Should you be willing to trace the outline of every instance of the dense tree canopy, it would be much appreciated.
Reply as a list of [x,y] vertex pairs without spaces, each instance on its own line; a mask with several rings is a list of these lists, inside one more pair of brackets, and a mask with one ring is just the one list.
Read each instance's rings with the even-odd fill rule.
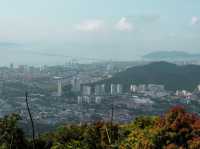
[[119,146],[123,149],[129,148],[134,149],[141,149],[139,148],[146,149],[200,149],[200,118],[196,115],[189,113],[186,112],[183,107],[174,107],[164,115],[160,117],[143,117],[136,119],[130,127],[131,131],[128,136],[126,140]]
[[[117,148],[122,149],[200,149],[200,117],[194,114],[186,112],[184,108],[178,106],[171,109],[162,116],[144,116],[136,118],[132,123],[120,125],[102,122],[98,122],[94,124],[74,125],[69,125],[67,124],[60,127],[56,130],[45,134],[41,134],[39,138],[36,139],[36,149],[113,149]],[[13,114],[0,119],[0,149],[32,149],[32,140],[24,136],[23,130],[19,128],[17,123],[20,119],[19,115]]]

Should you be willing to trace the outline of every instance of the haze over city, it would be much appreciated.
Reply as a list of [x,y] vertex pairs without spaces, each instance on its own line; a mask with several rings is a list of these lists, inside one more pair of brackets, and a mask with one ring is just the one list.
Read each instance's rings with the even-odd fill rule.
[[32,1],[22,0],[17,1],[7,0],[0,0],[0,22],[0,62],[7,65],[11,62],[19,64],[24,64],[37,65],[41,63],[46,64],[60,64],[65,62],[66,57],[52,57],[36,54],[36,52],[69,56],[76,58],[90,58],[108,60],[135,60],[148,53],[154,51],[161,51],[168,50],[183,51],[191,53],[198,53],[200,49],[199,38],[200,40],[200,8],[199,10],[200,1],[196,0],[187,1],[179,0],[160,1],[162,0],[148,1],[128,0],[124,1],[116,0],[66,0],[53,1],[43,0],[44,1],[36,0]]

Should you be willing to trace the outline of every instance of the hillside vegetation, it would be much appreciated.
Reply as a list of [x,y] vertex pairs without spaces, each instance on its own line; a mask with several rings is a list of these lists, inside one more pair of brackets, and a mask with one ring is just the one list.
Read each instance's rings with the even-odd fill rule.
[[[76,125],[64,125],[58,128],[56,131],[40,135],[40,137],[35,140],[35,149],[115,149],[174,149],[200,149],[200,117],[194,114],[186,112],[184,108],[178,106],[173,108],[167,112],[162,116],[145,116],[136,118],[132,123],[119,125],[110,123],[98,122],[94,124]],[[25,137],[22,129],[18,127],[17,123],[20,119],[19,115],[13,114],[0,119],[0,149],[33,149],[33,141],[30,139]]]
[[153,63],[146,65],[142,66],[138,66],[130,68],[125,71],[118,73],[115,75],[110,79],[103,81],[103,82],[108,84],[113,83],[120,83],[124,85],[126,91],[129,89],[130,84],[161,84],[165,85],[166,89],[175,91],[175,90],[179,89],[194,90],[200,82],[200,66],[196,65],[189,65],[179,66],[175,64],[164,62],[153,62]]

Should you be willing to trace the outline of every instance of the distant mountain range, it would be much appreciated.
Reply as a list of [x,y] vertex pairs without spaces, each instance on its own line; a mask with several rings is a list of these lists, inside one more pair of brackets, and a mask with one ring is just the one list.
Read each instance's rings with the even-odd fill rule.
[[200,82],[200,66],[196,65],[189,65],[179,66],[175,64],[164,62],[154,62],[147,65],[142,66],[138,66],[130,68],[125,71],[118,73],[114,76],[108,80],[104,80],[104,83],[110,84],[113,83],[120,83],[124,85],[126,91],[129,89],[130,84],[161,84],[165,85],[166,89],[175,91],[175,90],[179,89],[194,90]]
[[200,58],[200,54],[190,54],[186,52],[176,51],[160,51],[156,52],[153,52],[143,56],[143,58],[149,60],[164,61],[170,61],[185,60],[199,60]]

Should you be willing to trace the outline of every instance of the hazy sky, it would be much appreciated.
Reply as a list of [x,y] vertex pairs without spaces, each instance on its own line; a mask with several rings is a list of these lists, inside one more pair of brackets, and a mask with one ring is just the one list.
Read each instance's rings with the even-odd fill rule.
[[[69,55],[80,57],[90,57],[110,59],[131,60],[138,56],[142,55],[148,52],[157,50],[179,50],[191,52],[200,52],[200,0],[0,0],[0,49],[3,54],[7,54],[6,49],[12,48],[12,53],[17,52],[20,56],[19,51],[13,49],[19,49]],[[5,43],[15,43],[20,45],[12,45],[7,47]]]

